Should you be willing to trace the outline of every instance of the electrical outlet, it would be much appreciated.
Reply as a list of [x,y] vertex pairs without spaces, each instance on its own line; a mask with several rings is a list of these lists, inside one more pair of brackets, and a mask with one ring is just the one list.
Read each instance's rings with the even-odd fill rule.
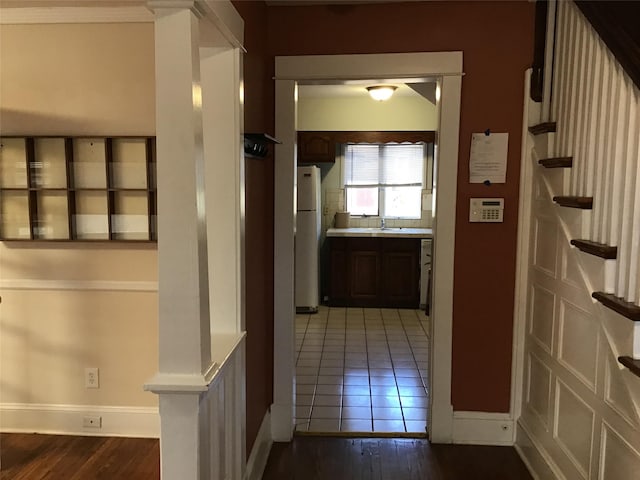
[[93,415],[87,415],[83,417],[83,427],[88,428],[101,428],[102,426],[102,420],[101,416]]
[[85,388],[89,389],[90,388],[96,389],[99,388],[99,369],[96,367],[89,367],[85,369]]

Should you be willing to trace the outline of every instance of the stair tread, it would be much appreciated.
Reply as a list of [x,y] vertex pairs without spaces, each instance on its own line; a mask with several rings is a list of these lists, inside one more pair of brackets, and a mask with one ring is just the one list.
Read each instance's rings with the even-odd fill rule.
[[593,203],[593,197],[569,196],[554,196],[553,201],[562,206],[567,207],[585,209],[592,209]]
[[614,296],[613,294],[609,294],[602,292],[593,292],[592,297],[599,301],[605,306],[615,311],[625,317],[633,321],[640,321],[640,306],[634,304],[626,301],[622,298]]
[[632,358],[633,357],[623,356],[618,357],[618,361],[627,368],[635,375],[640,377],[640,361]]
[[573,239],[570,243],[575,246],[582,251],[605,259],[615,259],[617,256],[617,247],[604,244],[587,240]]
[[538,163],[542,166],[546,168],[572,168],[572,163],[573,157],[554,157],[552,158],[547,158],[539,160]]
[[544,122],[539,124],[529,127],[529,132],[535,135],[539,135],[547,133],[552,133],[556,132],[556,122]]

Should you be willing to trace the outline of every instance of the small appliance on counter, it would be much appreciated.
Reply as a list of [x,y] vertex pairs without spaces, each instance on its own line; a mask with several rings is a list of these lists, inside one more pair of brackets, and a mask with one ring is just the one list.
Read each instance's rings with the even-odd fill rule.
[[350,212],[340,211],[335,213],[334,226],[334,228],[349,228],[350,224]]

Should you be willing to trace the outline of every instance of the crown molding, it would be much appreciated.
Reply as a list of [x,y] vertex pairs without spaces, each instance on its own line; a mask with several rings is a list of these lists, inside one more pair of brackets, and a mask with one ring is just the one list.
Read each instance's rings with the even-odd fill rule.
[[0,25],[23,24],[102,23],[153,23],[154,15],[145,5],[98,7],[78,6],[48,7],[0,8]]

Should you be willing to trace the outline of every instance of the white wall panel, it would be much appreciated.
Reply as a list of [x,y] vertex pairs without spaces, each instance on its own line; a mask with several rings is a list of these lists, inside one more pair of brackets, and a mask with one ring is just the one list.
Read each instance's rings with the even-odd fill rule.
[[556,246],[557,228],[556,224],[545,218],[536,218],[535,223],[535,228],[534,265],[555,278],[556,274],[556,264],[557,250]]
[[554,318],[555,294],[550,291],[538,286],[534,286],[532,292],[532,301],[530,333],[537,342],[549,353],[551,353],[553,342]]
[[551,392],[550,393],[551,383],[551,370],[543,364],[539,358],[530,354],[528,358],[528,376],[529,380],[527,388],[527,392],[526,401],[531,410],[537,414],[541,422],[548,428],[549,424],[548,418],[549,416]]
[[563,365],[587,385],[591,390],[595,392],[598,358],[599,334],[597,325],[593,320],[590,314],[564,299],[560,303],[560,316],[559,359]]
[[640,453],[635,449],[616,432],[609,426],[605,424],[602,430],[602,437],[600,457],[601,457],[601,465],[598,480],[628,480],[640,478]]
[[594,427],[594,412],[592,408],[581,400],[578,395],[562,382],[558,380],[556,389],[554,436],[557,440],[558,444],[584,477],[589,478],[589,473]]

